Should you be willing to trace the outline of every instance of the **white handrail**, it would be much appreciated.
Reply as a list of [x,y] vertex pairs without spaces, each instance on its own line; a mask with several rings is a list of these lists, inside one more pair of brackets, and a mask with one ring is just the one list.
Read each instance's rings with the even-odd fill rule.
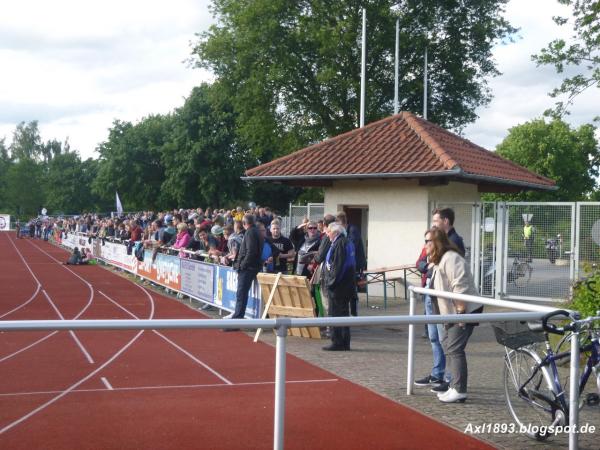
[[[412,286],[408,288],[416,293],[429,295],[433,297],[437,297],[460,300],[467,302],[475,302],[480,304],[533,312],[551,312],[564,308],[560,308],[538,305],[526,304],[521,302],[493,299],[478,296],[454,293]],[[570,309],[566,311],[572,312]]]
[[[460,300],[466,302],[474,302],[486,305],[529,311],[545,314],[562,309],[571,313],[575,312],[568,309],[526,304],[517,302],[493,299],[469,295],[453,293],[431,289],[409,286],[410,298],[409,313],[412,318],[415,310],[417,293],[443,298]],[[570,377],[569,444],[569,450],[578,450],[578,426],[579,410],[577,406],[579,401],[579,350],[577,333],[573,333],[571,340]],[[438,316],[436,320],[431,320],[426,323],[491,322],[490,314],[455,314],[448,316]],[[414,375],[414,326],[410,325],[409,330],[408,344],[407,395],[412,395]],[[468,316],[480,316],[481,320],[462,320]],[[520,319],[509,318],[510,313],[498,313],[506,316],[506,320],[524,320]],[[440,319],[452,316],[453,320],[444,321]],[[435,315],[429,315],[424,317],[435,317]]]
[[[448,323],[499,321],[508,320],[536,320],[544,316],[546,312],[514,312],[512,313],[498,313],[430,316],[398,316],[307,318],[248,319],[244,320],[226,319],[163,319],[141,320],[38,320],[16,321],[0,321],[0,331],[67,330],[145,329],[213,329],[234,328],[255,329],[260,328],[277,330],[275,392],[273,448],[277,450],[283,450],[285,403],[285,382],[286,376],[285,353],[287,330],[294,327],[351,326],[367,326],[409,324],[414,336],[414,324],[443,322]],[[572,359],[572,363],[579,364],[578,360]],[[411,299],[415,294],[411,291]]]

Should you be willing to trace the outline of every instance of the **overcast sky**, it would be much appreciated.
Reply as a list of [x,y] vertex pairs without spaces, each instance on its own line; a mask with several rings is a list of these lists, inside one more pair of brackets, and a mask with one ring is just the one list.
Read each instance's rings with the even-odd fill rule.
[[[189,68],[185,61],[190,55],[190,42],[195,40],[195,33],[206,30],[213,20],[208,10],[209,0],[104,0],[98,3],[75,0],[20,0],[16,2],[3,2],[0,12],[0,135],[9,144],[16,125],[22,121],[38,120],[43,140],[69,138],[72,148],[77,149],[83,157],[98,157],[94,150],[98,143],[106,139],[113,120],[117,119],[135,122],[147,115],[168,112],[181,105],[193,86],[211,78],[208,72]],[[507,19],[520,30],[515,43],[497,46],[494,54],[503,75],[490,81],[494,99],[488,107],[477,111],[480,118],[465,130],[465,137],[491,150],[506,136],[509,128],[541,115],[554,102],[546,94],[561,81],[552,68],[536,68],[530,56],[546,45],[550,39],[566,33],[552,23],[551,16],[568,12],[554,0],[511,0],[507,9]],[[600,102],[600,89],[594,89],[578,99],[567,120],[575,125],[590,122],[596,116]]]

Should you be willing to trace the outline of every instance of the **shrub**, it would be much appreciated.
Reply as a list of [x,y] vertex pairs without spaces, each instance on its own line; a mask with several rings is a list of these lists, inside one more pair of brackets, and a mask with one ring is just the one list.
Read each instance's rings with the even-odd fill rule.
[[582,318],[594,315],[600,310],[600,270],[595,270],[589,277],[575,284],[571,300],[565,305],[569,308],[580,312]]

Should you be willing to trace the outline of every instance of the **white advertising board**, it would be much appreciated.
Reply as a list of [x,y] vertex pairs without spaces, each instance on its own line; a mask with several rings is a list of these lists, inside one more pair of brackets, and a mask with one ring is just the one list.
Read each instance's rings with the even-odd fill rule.
[[0,214],[0,231],[6,231],[10,230],[10,215],[2,214]]

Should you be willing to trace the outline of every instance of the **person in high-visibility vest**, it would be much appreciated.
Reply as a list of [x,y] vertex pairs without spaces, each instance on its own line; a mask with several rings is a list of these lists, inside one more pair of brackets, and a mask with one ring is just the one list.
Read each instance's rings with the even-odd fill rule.
[[532,263],[532,252],[534,233],[534,227],[526,220],[523,229],[523,236],[525,244],[527,261]]

